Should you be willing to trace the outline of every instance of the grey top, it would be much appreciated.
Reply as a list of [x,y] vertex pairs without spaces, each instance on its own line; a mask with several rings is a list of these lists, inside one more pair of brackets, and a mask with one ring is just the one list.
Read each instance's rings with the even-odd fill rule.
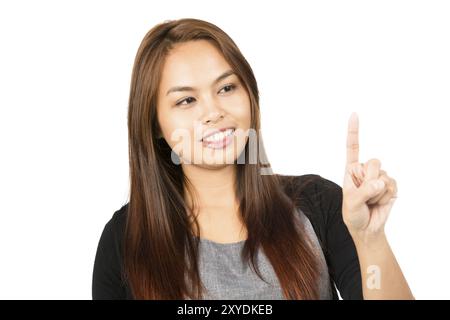
[[[284,300],[283,294],[276,275],[264,252],[260,249],[257,256],[257,263],[262,276],[269,284],[265,283],[252,269],[249,264],[242,263],[240,254],[245,241],[224,244],[201,238],[200,243],[199,257],[200,261],[199,268],[202,281],[207,290],[204,294],[204,299],[253,299]],[[312,226],[309,220],[300,209],[296,209],[300,212],[299,216],[304,222],[307,233],[314,243],[314,249],[319,257],[320,263],[320,299],[332,299],[332,295],[328,270],[322,250]]]

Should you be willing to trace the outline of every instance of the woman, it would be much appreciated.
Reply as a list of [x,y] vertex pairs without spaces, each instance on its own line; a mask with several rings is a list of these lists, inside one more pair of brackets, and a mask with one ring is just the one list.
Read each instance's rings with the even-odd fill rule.
[[[261,138],[258,89],[252,69],[231,38],[215,25],[195,18],[163,22],[150,30],[139,47],[133,68],[128,115],[130,171],[130,199],[106,224],[98,245],[93,274],[93,299],[338,299],[336,288],[344,299],[397,298],[412,298],[411,292],[387,243],[383,230],[386,217],[396,193],[395,181],[382,171],[376,159],[362,165],[357,158],[357,117],[350,120],[348,158],[344,188],[318,175],[286,176],[271,173]],[[373,188],[376,181],[384,181],[380,189]]]

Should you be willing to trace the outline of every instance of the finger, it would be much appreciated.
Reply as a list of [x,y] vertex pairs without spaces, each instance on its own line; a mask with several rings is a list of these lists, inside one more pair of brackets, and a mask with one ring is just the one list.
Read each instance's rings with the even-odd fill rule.
[[[382,170],[380,170],[378,179],[382,179],[385,183],[385,186],[389,185],[390,181],[390,179],[387,175],[386,171]],[[379,194],[381,195],[377,196],[377,200],[379,200],[383,194]],[[373,202],[373,199],[371,199],[370,202]],[[364,173],[364,170],[363,171]],[[364,181],[364,178],[363,179]]]
[[382,196],[377,202],[376,200],[376,204],[380,205],[384,205],[388,203],[392,198],[396,198],[397,196],[397,187],[396,182],[394,179],[390,179],[390,181],[388,187],[387,187],[385,192]]
[[380,174],[380,170],[381,164],[380,160],[376,159],[372,159],[365,163],[365,180],[369,180],[378,179],[378,178]]
[[347,164],[351,164],[358,163],[359,161],[359,121],[357,113],[353,112],[350,117],[348,124],[347,140],[346,144],[347,148],[347,158],[346,160]]
[[376,197],[381,194],[384,193],[385,183],[382,179],[375,179],[371,180],[365,180],[357,191],[354,198],[355,198],[355,205],[358,206],[365,204],[371,199]]
[[352,164],[347,167],[349,169],[347,169],[352,180],[354,185],[358,188],[361,184],[363,180],[361,165],[362,164],[355,163],[357,164]]
[[348,166],[348,170],[352,179],[353,183],[357,188],[360,187],[360,186],[364,180],[365,175],[364,170],[364,163],[356,163]]
[[361,179],[361,183],[365,178],[364,165],[364,163],[360,163],[359,168],[358,166],[359,171],[359,175]]
[[385,172],[386,171],[380,170],[384,172],[384,174],[380,175],[378,179],[381,180],[383,180],[385,184],[384,190],[378,194],[378,195],[373,198],[369,199],[367,203],[371,205],[378,203],[381,199],[391,195],[389,192],[390,192],[392,182],[390,181],[393,180],[386,175]]

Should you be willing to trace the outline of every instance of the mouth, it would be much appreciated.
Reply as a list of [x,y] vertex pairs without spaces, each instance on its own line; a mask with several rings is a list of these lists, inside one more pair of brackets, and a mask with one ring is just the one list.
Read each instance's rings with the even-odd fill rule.
[[212,134],[211,134],[203,138],[201,141],[204,147],[215,149],[219,149],[225,147],[231,143],[233,139],[233,134],[235,130],[235,128],[229,128]]

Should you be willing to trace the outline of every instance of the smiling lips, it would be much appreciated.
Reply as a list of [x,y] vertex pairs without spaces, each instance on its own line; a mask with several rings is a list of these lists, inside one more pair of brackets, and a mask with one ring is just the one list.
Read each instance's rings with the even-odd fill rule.
[[203,145],[206,147],[216,149],[222,148],[228,145],[232,140],[232,135],[235,129],[234,128],[230,128],[222,131],[223,130],[208,135],[202,139]]
[[213,135],[223,132],[224,132],[230,129],[236,129],[233,127],[222,127],[224,128],[216,129],[211,129],[206,131],[201,140],[201,141],[206,139]]

